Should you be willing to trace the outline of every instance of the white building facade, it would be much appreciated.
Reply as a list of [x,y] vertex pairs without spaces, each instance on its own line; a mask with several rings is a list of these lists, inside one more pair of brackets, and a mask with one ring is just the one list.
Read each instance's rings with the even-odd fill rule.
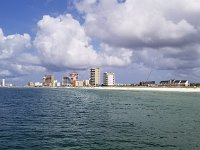
[[5,79],[2,79],[2,87],[5,87]]
[[115,74],[111,72],[107,73],[109,72],[105,72],[103,78],[103,84],[106,86],[111,86],[115,85]]

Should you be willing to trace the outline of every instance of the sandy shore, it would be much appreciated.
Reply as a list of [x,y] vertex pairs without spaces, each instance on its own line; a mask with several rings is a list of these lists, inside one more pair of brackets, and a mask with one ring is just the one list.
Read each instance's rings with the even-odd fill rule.
[[152,87],[83,87],[83,89],[89,89],[104,90],[121,90],[136,91],[161,91],[166,92],[164,91],[169,92],[200,92],[200,88],[175,88],[171,87],[173,88],[163,87],[154,87],[156,88]]

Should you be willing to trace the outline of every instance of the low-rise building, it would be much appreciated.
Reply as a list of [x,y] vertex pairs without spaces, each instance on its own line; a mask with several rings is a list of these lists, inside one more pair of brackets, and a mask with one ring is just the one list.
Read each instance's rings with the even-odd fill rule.
[[84,80],[83,83],[84,86],[90,86],[89,80]]
[[54,80],[54,86],[56,87],[60,87],[61,85],[61,83],[56,80]]
[[155,86],[155,81],[143,81],[138,84],[141,86]]
[[35,82],[34,85],[36,87],[42,87],[43,85],[43,83],[39,82]]
[[160,85],[165,86],[189,86],[190,84],[188,80],[178,80],[170,79],[172,80],[160,81]]
[[28,86],[30,87],[34,87],[34,83],[32,82],[28,82]]
[[76,87],[83,87],[84,85],[84,81],[82,81],[76,80],[75,82],[74,80],[73,86]]

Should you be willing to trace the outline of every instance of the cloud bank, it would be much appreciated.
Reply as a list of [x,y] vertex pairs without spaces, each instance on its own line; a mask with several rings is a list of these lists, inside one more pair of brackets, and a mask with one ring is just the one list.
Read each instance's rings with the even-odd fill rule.
[[54,71],[58,70],[71,69],[85,69],[92,66],[111,65],[122,66],[131,62],[130,58],[132,54],[130,50],[122,48],[116,48],[115,51],[117,53],[113,53],[113,49],[108,46],[102,46],[103,50],[98,51],[90,44],[91,40],[89,36],[87,36],[84,29],[77,20],[73,19],[73,17],[69,14],[61,15],[57,17],[44,16],[38,23],[38,31],[36,37],[34,41],[34,45],[38,51],[40,57],[43,65],[50,70]]
[[26,34],[20,35],[21,34],[16,34],[5,36],[1,28],[0,29],[0,76],[3,77],[16,77],[25,75],[29,74],[34,71],[38,72],[43,71],[46,69],[40,66],[34,64],[39,63],[39,61],[36,57],[36,59],[32,59],[35,57],[31,54],[30,53],[31,43],[31,39],[30,35],[25,33]]
[[143,66],[160,70],[173,70],[179,72],[181,70],[187,74],[189,68],[192,73],[197,74],[192,70],[199,70],[200,68],[200,28],[200,1],[192,0],[193,1],[181,0],[176,0],[172,1],[164,0],[161,1],[157,0],[127,0],[123,1],[109,0],[111,1],[103,0],[99,1],[95,0],[85,0],[76,4],[77,9],[83,14],[85,18],[84,27],[87,34],[92,38],[96,38],[111,46],[127,48],[133,50],[132,65],[143,64]]

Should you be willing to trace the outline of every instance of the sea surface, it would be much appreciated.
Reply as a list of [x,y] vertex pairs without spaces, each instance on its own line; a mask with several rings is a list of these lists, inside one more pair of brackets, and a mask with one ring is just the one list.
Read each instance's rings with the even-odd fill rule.
[[6,88],[0,88],[0,150],[90,150],[200,150],[200,93],[163,92],[122,91],[102,90],[70,89],[50,89]]

